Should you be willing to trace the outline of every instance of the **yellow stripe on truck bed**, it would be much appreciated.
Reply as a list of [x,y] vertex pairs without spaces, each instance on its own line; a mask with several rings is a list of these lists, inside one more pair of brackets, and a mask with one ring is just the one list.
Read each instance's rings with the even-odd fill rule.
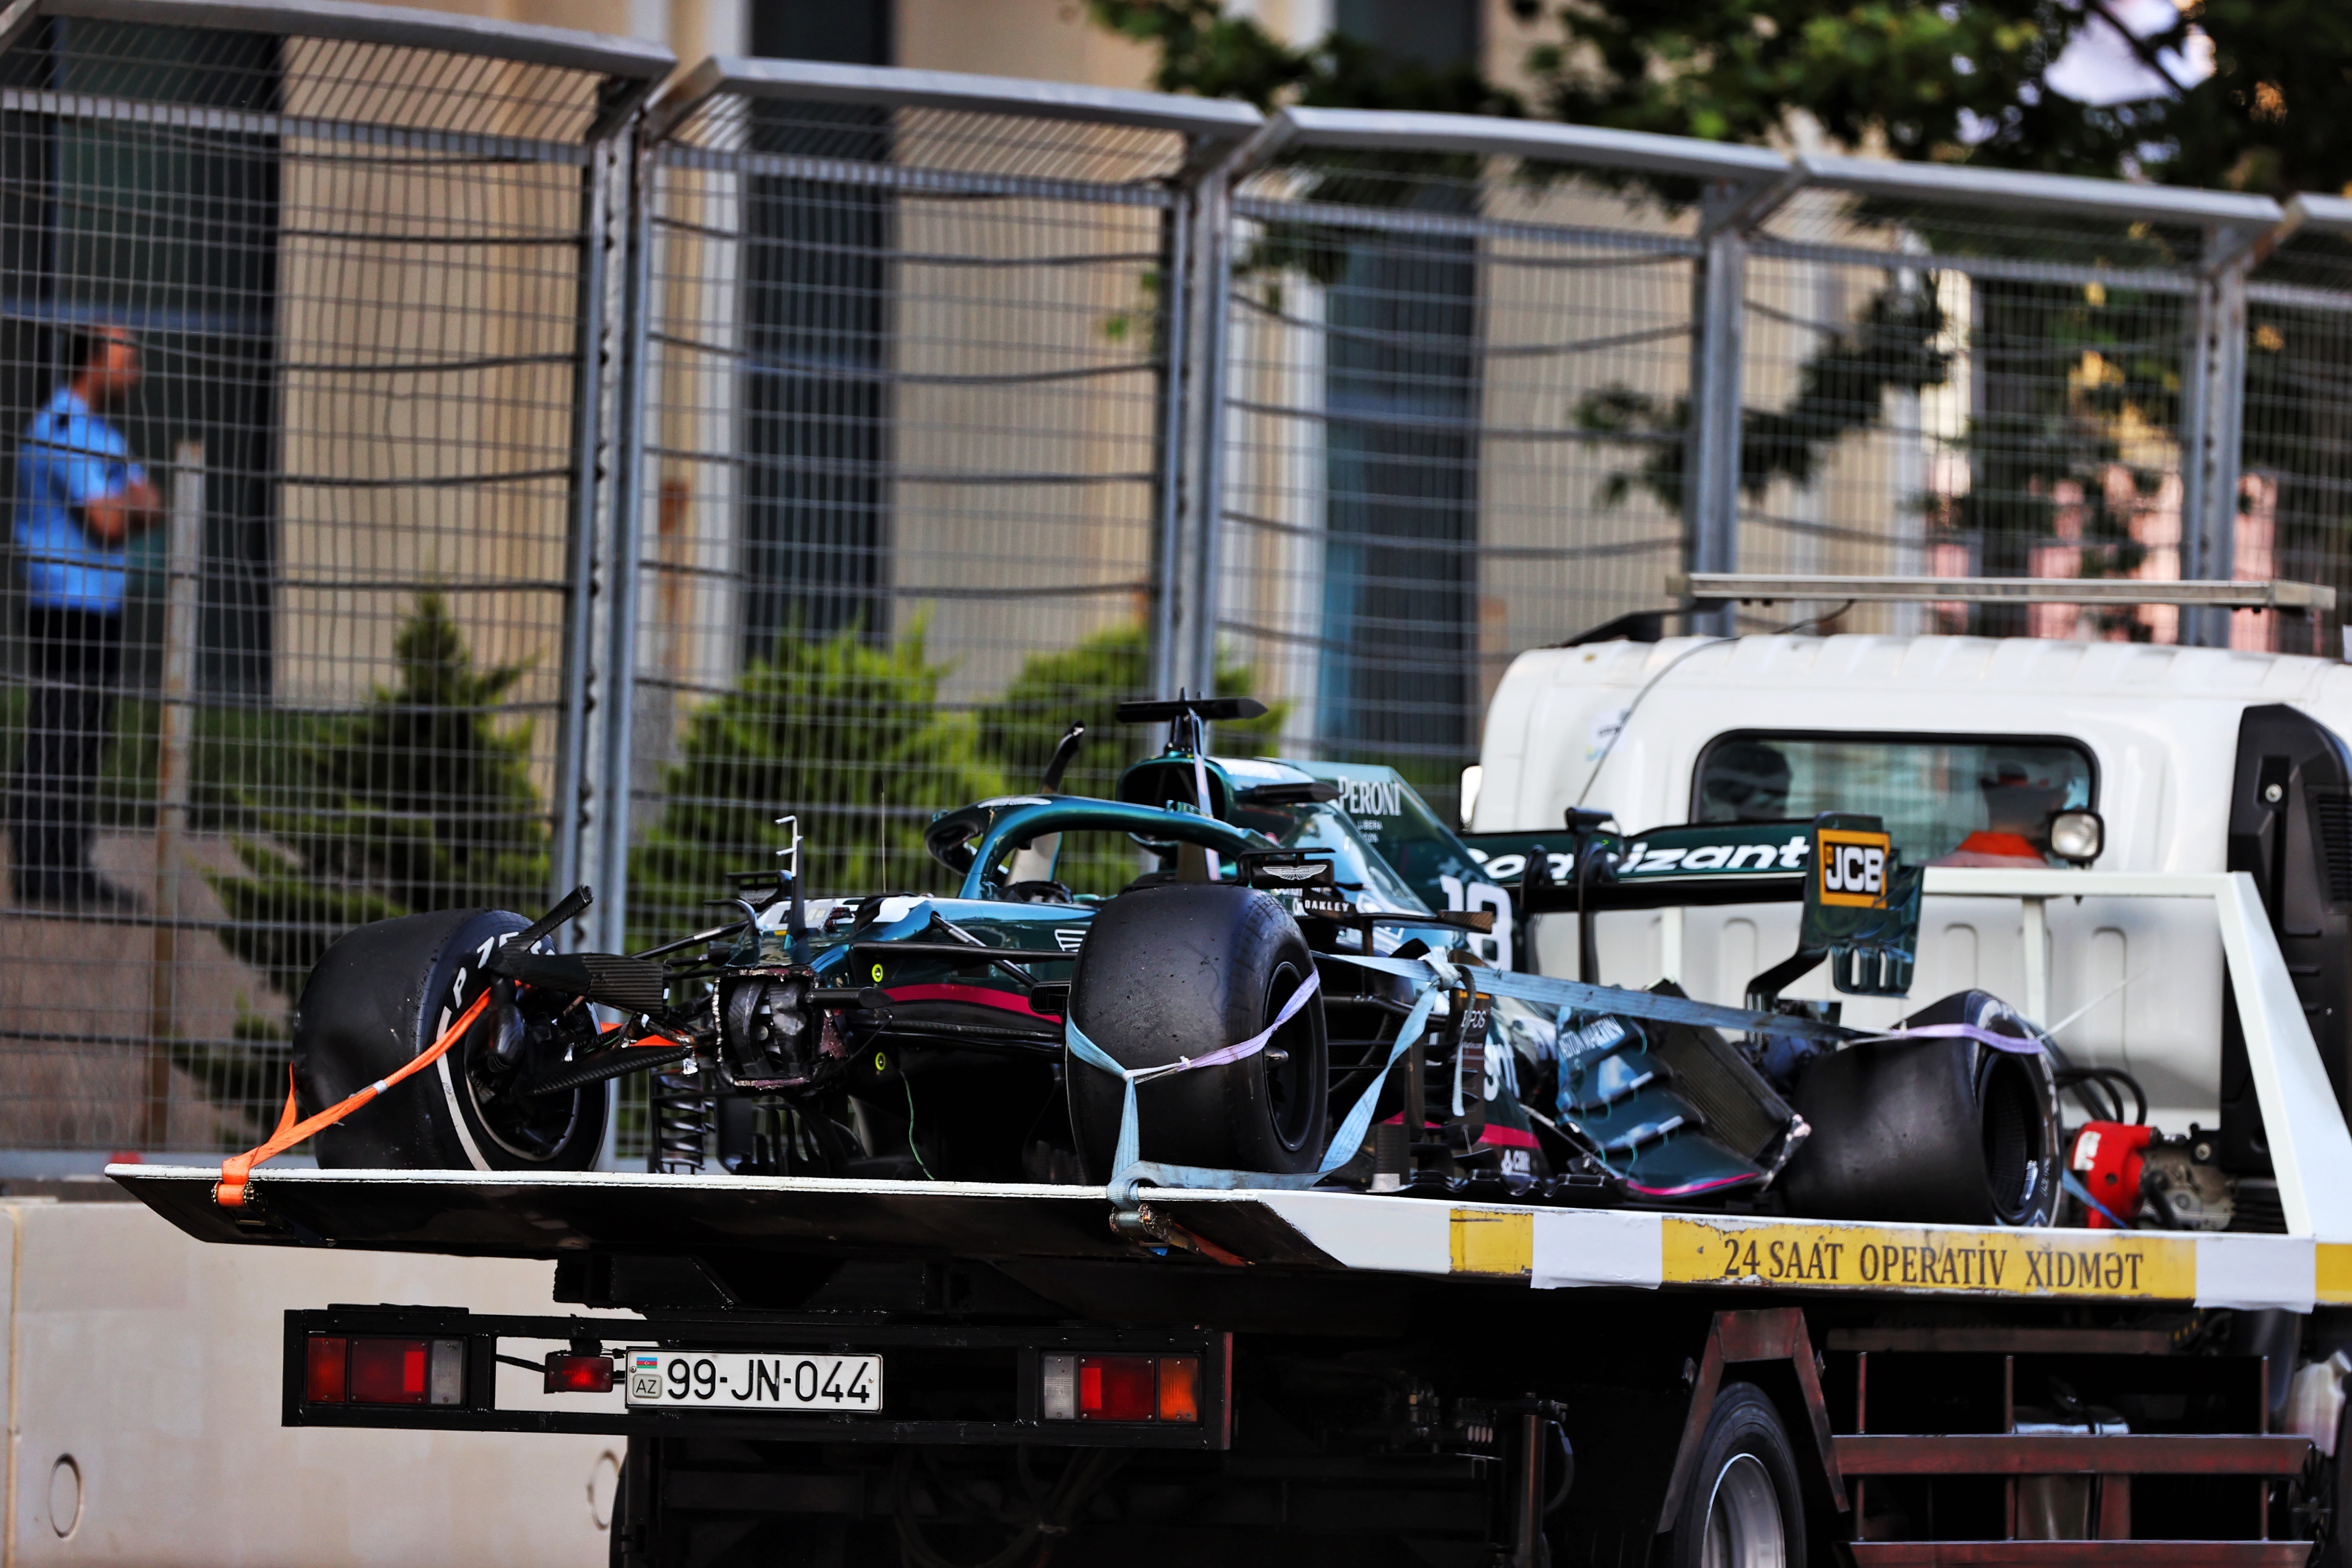
[[1668,1217],[1663,1221],[1663,1281],[1671,1284],[1752,1284],[2059,1298],[2194,1300],[2199,1292],[2196,1239],[2175,1235],[2075,1231],[2028,1232],[1740,1222]]
[[[1858,1295],[1956,1296],[2012,1300],[2178,1301],[2212,1307],[2309,1309],[2315,1300],[2352,1303],[2352,1247],[2284,1236],[1882,1225],[1739,1216],[1697,1216],[1636,1210],[1536,1209],[1517,1205],[1440,1205],[1424,1200],[1307,1192],[1251,1194],[1340,1266],[1378,1271],[1527,1281],[1536,1289],[1659,1288],[1771,1289]],[[1174,1210],[1187,1200],[1173,1194],[1154,1199]],[[1239,1194],[1218,1194],[1212,1203],[1243,1202]]]

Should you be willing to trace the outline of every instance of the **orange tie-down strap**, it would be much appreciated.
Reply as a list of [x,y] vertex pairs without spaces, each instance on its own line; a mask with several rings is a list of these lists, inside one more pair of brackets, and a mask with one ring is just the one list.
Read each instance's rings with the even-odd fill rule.
[[439,1058],[471,1028],[488,1005],[492,993],[487,988],[428,1047],[392,1074],[307,1119],[297,1121],[297,1106],[290,1065],[289,1096],[278,1124],[268,1141],[251,1150],[226,1160],[213,1194],[219,1207],[244,1207],[251,1168],[333,1124]]
[[[243,1207],[252,1168],[342,1120],[385,1091],[437,1060],[465,1036],[485,1009],[493,994],[487,990],[446,1029],[434,1044],[392,1074],[307,1119],[297,1121],[297,1100],[290,1063],[289,1095],[276,1130],[265,1143],[223,1162],[221,1178],[212,1192],[217,1206]],[[629,1047],[675,1044],[658,1035],[625,1042]],[[603,1032],[608,1034],[623,1026],[616,1023],[604,1026]]]

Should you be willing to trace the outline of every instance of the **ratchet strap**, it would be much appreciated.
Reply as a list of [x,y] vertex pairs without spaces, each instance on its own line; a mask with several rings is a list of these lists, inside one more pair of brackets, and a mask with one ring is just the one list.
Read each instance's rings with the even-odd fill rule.
[[1253,1188],[1304,1190],[1324,1180],[1356,1155],[1368,1131],[1381,1089],[1390,1072],[1422,1037],[1442,989],[1443,980],[1433,976],[1420,989],[1386,1059],[1339,1126],[1317,1170],[1293,1173],[1246,1172],[1169,1164],[1140,1160],[1136,1084],[1173,1073],[1242,1059],[1259,1051],[1318,987],[1319,975],[1312,975],[1287,1001],[1273,1024],[1250,1039],[1188,1061],[1137,1069],[1124,1068],[1085,1036],[1074,1019],[1066,1019],[1066,1037],[1073,1056],[1123,1080],[1125,1091],[1109,1192],[1115,1205],[1125,1207],[1134,1205],[1139,1186],[1229,1190]]
[[256,1148],[223,1161],[221,1179],[212,1191],[215,1205],[227,1208],[243,1208],[252,1167],[331,1126],[436,1060],[466,1035],[488,1006],[491,994],[488,988],[429,1047],[394,1072],[310,1118],[298,1121],[290,1063],[289,1096],[278,1123],[270,1139]]
[[1237,1062],[1260,1052],[1319,989],[1319,973],[1310,970],[1305,982],[1293,992],[1266,1027],[1247,1040],[1192,1058],[1181,1058],[1177,1062],[1131,1068],[1122,1065],[1089,1039],[1072,1017],[1065,1019],[1066,1039],[1071,1053],[1087,1064],[1120,1079],[1124,1086],[1121,1121],[1112,1163],[1114,1173],[1122,1173],[1138,1163],[1139,1138],[1136,1089],[1139,1084],[1195,1069]]
[[1898,1043],[1934,1038],[1967,1038],[2004,1052],[2038,1055],[2044,1047],[2041,1038],[2010,1036],[1966,1023],[1930,1025],[1875,1033],[1779,1014],[1762,1013],[1678,997],[1449,963],[1433,953],[1412,960],[1349,953],[1320,953],[1317,957],[1412,981],[1416,994],[1385,1061],[1340,1124],[1317,1170],[1294,1173],[1231,1171],[1160,1163],[1141,1159],[1136,1086],[1160,1077],[1238,1060],[1258,1053],[1318,988],[1316,975],[1294,993],[1272,1025],[1246,1041],[1193,1058],[1151,1068],[1127,1068],[1085,1036],[1073,1016],[1065,1020],[1066,1039],[1072,1056],[1122,1080],[1124,1095],[1109,1191],[1114,1205],[1130,1206],[1143,1185],[1200,1189],[1305,1189],[1322,1181],[1356,1156],[1368,1131],[1377,1098],[1390,1074],[1425,1031],[1440,993],[1455,988],[1549,1004],[1562,1012],[1612,1015],[1744,1032],[1792,1035],[1822,1044]]

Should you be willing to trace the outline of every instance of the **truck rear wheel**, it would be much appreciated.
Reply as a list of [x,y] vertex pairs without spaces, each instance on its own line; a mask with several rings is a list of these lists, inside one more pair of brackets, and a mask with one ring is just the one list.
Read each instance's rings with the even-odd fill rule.
[[[1200,1058],[1262,1033],[1315,973],[1313,956],[1289,914],[1263,892],[1223,884],[1173,883],[1139,889],[1109,900],[1089,924],[1072,982],[1070,1016],[1102,1050],[1129,1068]],[[1158,1163],[1277,1173],[1313,1171],[1328,1133],[1327,1051],[1324,1013],[1318,996],[1307,1002],[1264,1050],[1235,1062],[1182,1072],[1139,1087],[1140,1157]],[[1073,1129],[1090,1181],[1108,1181],[1124,1097],[1118,1079],[1072,1057],[1065,1064]]]
[[[428,1048],[490,981],[481,967],[501,938],[527,927],[528,920],[509,911],[472,910],[412,915],[360,927],[331,944],[310,976],[297,1007],[292,1056],[299,1109],[310,1115],[383,1078]],[[608,1085],[601,1081],[572,1092],[527,1100],[486,1097],[473,1067],[494,1034],[488,1016],[439,1059],[313,1140],[320,1167],[355,1169],[583,1170],[593,1164],[603,1136]]]
[[1801,1568],[1806,1561],[1806,1531],[1797,1465],[1789,1436],[1771,1401],[1753,1384],[1731,1383],[1719,1389],[1699,1445],[1698,1456],[1673,1529],[1669,1562],[1671,1568]]

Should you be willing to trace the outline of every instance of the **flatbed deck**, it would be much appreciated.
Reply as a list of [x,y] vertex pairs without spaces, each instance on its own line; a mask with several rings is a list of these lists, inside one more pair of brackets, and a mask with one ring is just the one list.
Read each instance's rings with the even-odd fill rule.
[[1872,1296],[2126,1301],[2309,1311],[2315,1303],[2352,1303],[2352,1246],[2289,1236],[1881,1225],[1701,1214],[1454,1202],[1335,1191],[1150,1191],[1149,1208],[1214,1250],[1156,1249],[1114,1232],[1106,1190],[1086,1186],[618,1173],[498,1173],[287,1170],[257,1177],[264,1208],[243,1222],[211,1201],[214,1168],[114,1165],[108,1173],[198,1240],[284,1246],[319,1245],[468,1256],[559,1258],[569,1253],[677,1255],[702,1251],[1011,1262],[1090,1261],[1151,1270],[1246,1269],[1295,1276],[1376,1275],[1523,1282],[1534,1289],[1766,1289]]

